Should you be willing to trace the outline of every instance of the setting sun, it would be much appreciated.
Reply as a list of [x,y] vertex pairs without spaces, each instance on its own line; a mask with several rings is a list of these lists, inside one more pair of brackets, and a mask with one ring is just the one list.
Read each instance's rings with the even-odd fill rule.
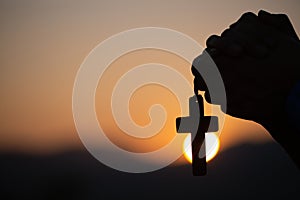
[[[206,140],[206,160],[207,162],[213,159],[219,151],[220,143],[218,136],[214,133],[206,133],[205,142]],[[191,136],[190,134],[186,136],[186,137],[183,144],[183,148],[184,156],[188,162],[192,163],[192,159],[191,140]]]

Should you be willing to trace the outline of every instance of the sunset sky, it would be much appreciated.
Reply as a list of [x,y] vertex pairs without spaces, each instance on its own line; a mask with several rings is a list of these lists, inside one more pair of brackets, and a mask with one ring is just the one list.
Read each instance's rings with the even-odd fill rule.
[[[219,34],[245,12],[252,11],[256,13],[261,9],[277,13],[284,13],[288,15],[298,34],[300,30],[300,4],[298,0],[274,1],[248,0],[210,1],[181,1],[177,0],[171,1],[81,1],[77,0],[53,1],[37,1],[32,0],[22,1],[0,0],[0,7],[0,53],[0,91],[1,95],[0,114],[0,151],[11,151],[42,154],[62,151],[82,147],[74,125],[72,113],[72,90],[77,71],[84,59],[93,48],[108,37],[129,29],[141,27],[162,27],[176,30],[188,35],[205,47],[205,41],[211,34]],[[149,151],[154,150],[166,144],[175,133],[170,126],[165,128],[158,136],[145,141],[132,141],[122,134],[109,119],[111,115],[102,113],[105,105],[95,104],[98,118],[112,135],[108,135],[117,144],[132,151]],[[270,139],[267,133],[261,126],[251,122],[240,120],[227,116],[221,136],[221,150],[243,142],[263,142]],[[167,105],[166,109],[169,115],[167,119],[171,125],[178,112],[176,101],[169,103],[173,95],[160,88],[142,88],[147,91],[148,96],[138,90],[133,98],[130,110],[133,117],[140,124],[147,124],[148,120],[146,112],[150,105],[154,103],[161,103]],[[189,65],[164,52],[150,50],[131,53],[118,59],[113,65],[128,67],[149,62],[160,62],[176,68],[181,68],[186,77],[192,81],[192,77],[189,73]],[[112,88],[109,72],[104,90]],[[103,98],[103,93],[96,93],[96,100]],[[161,94],[158,98],[153,98],[152,92],[157,92]]]

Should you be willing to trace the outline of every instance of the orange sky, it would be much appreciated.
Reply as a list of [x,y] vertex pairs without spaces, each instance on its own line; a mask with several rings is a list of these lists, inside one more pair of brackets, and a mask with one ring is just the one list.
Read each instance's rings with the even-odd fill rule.
[[[206,38],[212,34],[219,34],[242,14],[247,11],[257,12],[261,8],[269,11],[287,13],[292,21],[298,34],[300,29],[299,13],[300,5],[299,1],[262,1],[258,0],[222,1],[160,1],[98,1],[8,1],[0,1],[0,37],[1,43],[0,48],[1,56],[0,90],[1,94],[0,115],[0,146],[1,150],[21,151],[38,153],[58,151],[76,147],[81,145],[76,132],[72,116],[72,89],[76,73],[85,57],[96,45],[108,37],[119,32],[132,28],[150,26],[164,27],[180,31],[190,36],[204,46]],[[262,141],[268,138],[265,130],[254,123],[227,117],[221,137],[221,149],[241,142]],[[161,133],[157,138],[153,138],[152,145],[145,145],[145,150],[156,148],[168,141]],[[132,107],[133,118],[140,119],[140,123],[146,123],[147,116],[139,118],[141,105],[137,104],[136,108]],[[170,116],[176,116],[176,107],[170,106]],[[98,117],[101,118],[101,105],[97,105]],[[180,67],[180,62],[169,63],[175,67]],[[142,100],[138,92],[135,97],[137,102]],[[169,62],[170,58],[166,55],[162,62]],[[138,53],[132,59],[133,64],[139,57]],[[110,132],[115,128],[109,127]],[[99,99],[99,94],[95,97]]]

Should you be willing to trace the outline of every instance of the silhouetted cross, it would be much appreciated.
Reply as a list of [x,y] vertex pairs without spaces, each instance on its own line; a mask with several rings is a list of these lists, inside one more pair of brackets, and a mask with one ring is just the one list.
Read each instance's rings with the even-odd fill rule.
[[206,162],[205,139],[205,132],[214,132],[218,131],[218,118],[214,116],[204,116],[204,112],[203,99],[201,95],[197,94],[189,99],[189,115],[191,116],[185,117],[178,117],[176,120],[176,128],[178,133],[191,133],[192,145],[192,160],[193,176],[200,176],[205,175],[207,171],[206,168]]

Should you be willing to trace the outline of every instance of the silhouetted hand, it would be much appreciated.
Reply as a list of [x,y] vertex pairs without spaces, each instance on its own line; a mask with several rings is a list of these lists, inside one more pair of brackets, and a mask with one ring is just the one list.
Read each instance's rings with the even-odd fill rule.
[[[300,78],[299,70],[300,66],[300,43],[291,23],[286,15],[273,15],[260,10],[258,16],[252,13],[245,13],[237,22],[232,25],[219,36],[211,36],[207,41],[207,51],[212,57],[220,72],[224,82],[227,98],[227,109],[226,113],[233,116],[257,122],[263,125],[270,133],[287,151],[299,166],[299,155],[295,155],[299,151],[298,143],[300,135],[293,130],[287,119],[286,109],[285,111],[287,97],[292,88]],[[195,84],[199,84],[199,88],[204,88],[200,76],[193,70],[195,77]]]

